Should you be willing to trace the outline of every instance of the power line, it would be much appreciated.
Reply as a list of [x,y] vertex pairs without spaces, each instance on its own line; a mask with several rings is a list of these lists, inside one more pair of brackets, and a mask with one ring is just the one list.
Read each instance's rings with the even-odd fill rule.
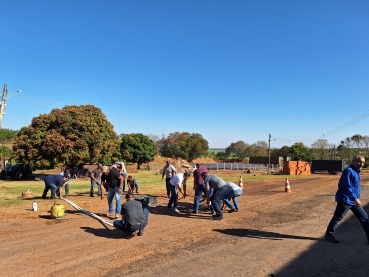
[[276,138],[277,141],[286,142],[292,142],[290,141],[297,142],[313,142],[320,138],[323,139],[327,137],[331,136],[344,130],[360,122],[366,118],[369,117],[369,110],[367,110],[367,111],[342,125],[329,131],[322,133],[318,135],[298,140],[294,140],[283,138]]

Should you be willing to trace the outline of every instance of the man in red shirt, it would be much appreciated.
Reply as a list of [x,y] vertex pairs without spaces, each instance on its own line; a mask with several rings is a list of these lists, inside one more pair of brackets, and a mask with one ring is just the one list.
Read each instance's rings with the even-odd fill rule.
[[193,174],[194,180],[194,185],[193,189],[195,190],[194,204],[194,208],[193,213],[197,214],[199,210],[200,203],[200,199],[201,199],[203,193],[205,193],[205,187],[204,180],[201,175],[201,173],[205,172],[208,173],[208,172],[207,168],[202,166],[200,163],[196,163],[196,169]]

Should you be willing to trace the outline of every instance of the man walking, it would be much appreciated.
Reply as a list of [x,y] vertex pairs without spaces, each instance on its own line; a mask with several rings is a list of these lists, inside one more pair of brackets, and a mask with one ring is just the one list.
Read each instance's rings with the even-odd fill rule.
[[102,195],[101,194],[101,187],[100,189],[101,183],[101,172],[102,164],[99,163],[95,169],[91,172],[91,182],[90,197],[94,197],[94,186],[97,185],[98,191],[98,196]]
[[[231,187],[223,180],[219,177],[215,175],[208,175],[208,173],[204,172],[200,174],[204,180],[204,183],[206,187],[206,191],[207,201],[209,204],[211,200],[211,202],[214,210],[216,214],[212,216],[214,220],[219,220],[223,219],[223,214],[221,210],[221,201],[227,193],[231,191]],[[211,197],[209,196],[210,188],[214,189],[213,195]]]
[[369,223],[368,216],[362,206],[360,199],[360,195],[361,191],[360,186],[360,171],[363,167],[365,163],[365,158],[360,155],[355,155],[352,160],[351,165],[343,171],[338,184],[338,190],[336,194],[335,199],[337,203],[335,212],[328,226],[324,237],[327,241],[335,243],[340,242],[334,236],[338,223],[343,219],[346,214],[348,210],[351,210],[360,222],[366,234],[369,243]]
[[195,190],[194,204],[194,208],[193,213],[197,214],[199,210],[200,202],[202,195],[206,190],[204,182],[204,180],[201,175],[201,173],[205,172],[208,173],[208,172],[207,168],[202,166],[200,163],[196,163],[196,169],[193,174],[194,180],[194,185],[193,189]]
[[163,171],[162,176],[162,181],[165,175],[166,177],[166,182],[167,198],[170,198],[170,186],[169,182],[172,177],[177,173],[176,169],[171,165],[169,160],[168,160],[162,171]]
[[122,220],[115,220],[113,223],[114,227],[123,231],[130,234],[125,238],[129,239],[134,237],[138,231],[137,235],[142,237],[145,228],[148,223],[148,216],[149,212],[147,207],[144,208],[141,202],[135,201],[134,196],[130,191],[126,195],[126,202],[122,206]]
[[[114,217],[114,209],[113,198],[115,197],[116,201],[115,218],[119,218],[121,207],[120,202],[122,191],[123,180],[123,176],[120,173],[121,167],[119,164],[118,166],[111,168],[107,176],[107,180],[106,182],[109,188],[108,189],[108,195],[107,197],[109,210],[108,213],[108,217]],[[101,193],[101,199],[104,199],[104,195],[105,194]]]

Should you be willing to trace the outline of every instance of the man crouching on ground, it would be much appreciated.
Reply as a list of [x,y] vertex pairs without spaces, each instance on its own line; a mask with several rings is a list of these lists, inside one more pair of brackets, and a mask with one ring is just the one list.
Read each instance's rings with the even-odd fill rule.
[[122,220],[115,220],[113,223],[114,227],[123,231],[124,232],[128,233],[127,239],[133,238],[138,230],[137,236],[142,236],[145,228],[148,223],[148,215],[149,213],[148,208],[143,208],[141,201],[135,201],[134,196],[130,191],[126,195],[126,202],[122,206],[121,212],[122,216]]

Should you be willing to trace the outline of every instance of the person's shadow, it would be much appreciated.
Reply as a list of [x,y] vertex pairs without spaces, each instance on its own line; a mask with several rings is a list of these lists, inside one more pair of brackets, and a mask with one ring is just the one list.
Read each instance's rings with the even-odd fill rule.
[[294,235],[282,234],[274,232],[263,231],[259,230],[247,229],[240,228],[238,229],[214,229],[213,231],[229,235],[241,237],[247,237],[259,239],[279,240],[288,239],[293,239],[312,240],[321,240],[321,238],[312,237],[298,236]]
[[93,234],[94,235],[100,237],[115,239],[120,239],[124,238],[127,234],[118,229],[110,229],[106,227],[105,229],[99,228],[94,228],[86,226],[82,227],[79,227],[87,233]]

